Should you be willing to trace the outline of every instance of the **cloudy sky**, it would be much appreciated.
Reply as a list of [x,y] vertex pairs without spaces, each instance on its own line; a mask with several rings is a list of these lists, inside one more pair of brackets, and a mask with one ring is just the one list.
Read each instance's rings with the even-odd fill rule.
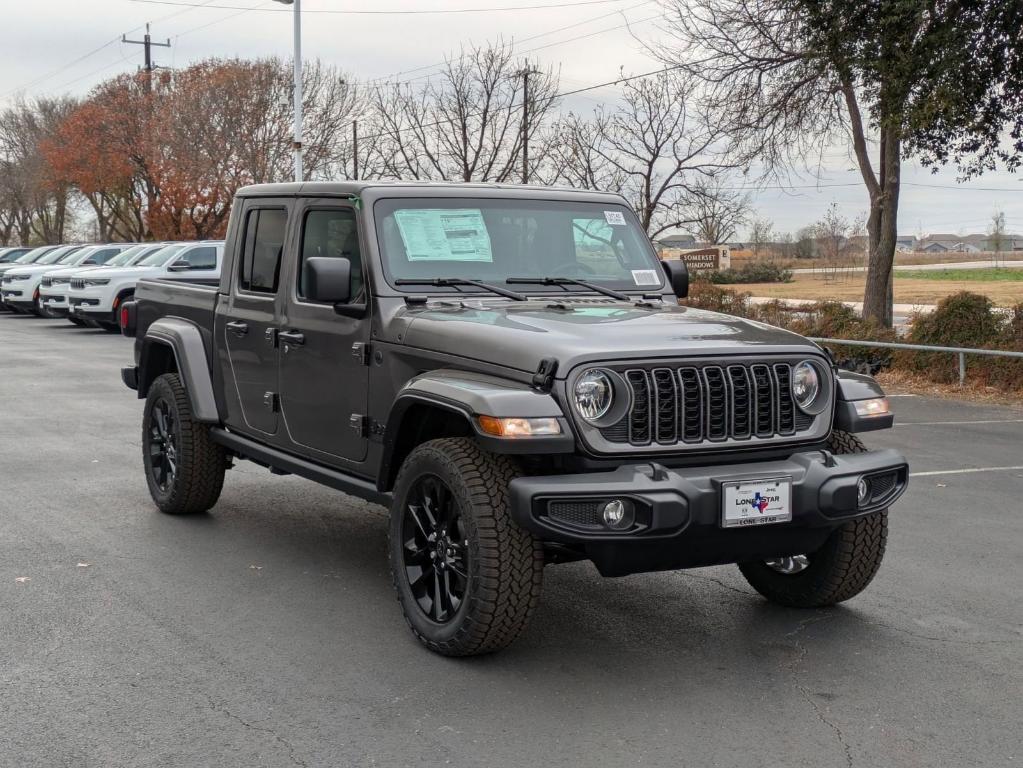
[[[303,57],[325,59],[362,79],[394,77],[401,79],[428,75],[445,56],[468,44],[503,38],[516,44],[516,50],[560,69],[563,91],[612,80],[623,70],[631,75],[659,68],[638,41],[658,34],[658,3],[639,0],[303,0]],[[99,80],[142,64],[142,47],[120,43],[122,33],[138,40],[150,21],[154,40],[171,41],[171,48],[154,48],[157,65],[179,67],[202,57],[290,55],[292,42],[291,10],[271,0],[87,0],[47,0],[35,3],[6,1],[0,49],[0,105],[21,95],[84,93]],[[952,170],[935,174],[908,164],[905,171],[899,230],[907,234],[986,231],[995,208],[1004,210],[1010,230],[1023,232],[1023,176],[995,172],[966,185],[958,185]],[[792,182],[793,188],[754,190],[754,207],[781,231],[792,231],[819,218],[830,203],[837,202],[850,219],[866,209],[866,194],[843,147],[834,148],[819,179],[809,176]],[[617,98],[618,90],[614,87],[588,92],[566,103],[566,108],[585,110]],[[423,13],[432,10],[458,10],[489,9],[485,12]],[[506,6],[552,6],[527,10],[496,10]]]

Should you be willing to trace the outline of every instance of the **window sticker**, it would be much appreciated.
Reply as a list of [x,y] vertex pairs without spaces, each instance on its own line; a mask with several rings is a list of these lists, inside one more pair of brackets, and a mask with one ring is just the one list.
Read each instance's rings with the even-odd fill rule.
[[661,282],[655,270],[631,270],[634,283],[638,286],[659,286]]
[[439,261],[494,262],[490,238],[480,209],[406,209],[395,211],[394,216],[407,253],[409,261]]
[[608,224],[615,226],[626,226],[626,221],[622,212],[618,211],[604,211],[605,220],[606,220]]

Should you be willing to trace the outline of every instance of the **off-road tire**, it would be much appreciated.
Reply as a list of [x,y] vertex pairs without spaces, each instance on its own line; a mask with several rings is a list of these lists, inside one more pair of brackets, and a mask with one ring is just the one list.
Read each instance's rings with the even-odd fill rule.
[[[142,432],[143,460],[147,482],[153,500],[162,512],[175,515],[199,514],[207,511],[216,504],[222,490],[227,462],[225,449],[211,440],[209,425],[195,420],[187,393],[177,374],[169,373],[157,377],[148,390]],[[174,412],[177,422],[176,446],[177,470],[166,491],[160,488],[153,475],[150,450],[152,421],[155,404],[163,400]]]
[[[819,550],[809,554],[809,566],[798,573],[786,574],[778,572],[762,561],[753,561],[739,564],[739,569],[750,585],[770,601],[790,607],[811,608],[830,606],[854,597],[866,588],[879,569],[885,552],[887,537],[887,509],[846,522],[833,532]],[[836,454],[864,453],[868,450],[855,434],[835,430],[829,441],[829,447]]]
[[[541,542],[510,519],[508,484],[519,473],[509,458],[485,452],[470,438],[446,438],[429,441],[415,448],[403,463],[395,483],[389,538],[389,556],[393,582],[404,617],[418,640],[431,650],[446,656],[469,656],[495,652],[511,644],[526,628],[541,594],[544,557]],[[469,557],[469,581],[464,601],[449,621],[439,624],[428,617],[414,600],[404,569],[402,533],[402,521],[410,491],[417,478],[425,474],[437,476],[448,486],[465,525]]]

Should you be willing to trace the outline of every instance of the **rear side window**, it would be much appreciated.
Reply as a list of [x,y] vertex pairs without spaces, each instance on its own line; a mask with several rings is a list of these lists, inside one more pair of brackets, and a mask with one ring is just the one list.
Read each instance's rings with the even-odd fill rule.
[[266,293],[277,293],[279,277],[287,219],[287,211],[283,209],[253,209],[248,212],[245,223],[244,246],[241,265],[240,283],[242,290]]
[[119,248],[108,248],[104,249],[99,249],[91,254],[87,260],[98,265],[106,264],[112,258],[122,252],[123,249]]
[[216,246],[203,246],[191,249],[182,254],[176,263],[188,263],[193,270],[212,270],[216,268],[217,264]]

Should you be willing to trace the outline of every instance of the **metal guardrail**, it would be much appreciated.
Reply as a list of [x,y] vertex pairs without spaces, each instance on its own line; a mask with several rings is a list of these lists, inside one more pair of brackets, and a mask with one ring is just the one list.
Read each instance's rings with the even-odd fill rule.
[[1015,351],[942,346],[920,345],[895,342],[860,341],[856,340],[810,337],[813,342],[850,346],[899,349],[922,352],[939,352],[957,354],[959,363],[959,385],[964,386],[966,375],[966,354],[1015,358],[1023,358],[1023,352]]

